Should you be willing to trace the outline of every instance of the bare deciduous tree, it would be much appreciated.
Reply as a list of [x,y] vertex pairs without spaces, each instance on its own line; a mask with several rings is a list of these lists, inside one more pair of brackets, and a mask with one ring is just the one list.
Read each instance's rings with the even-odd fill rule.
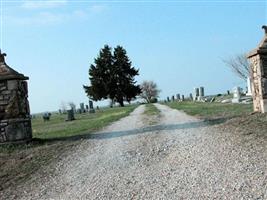
[[151,103],[152,98],[153,99],[156,99],[158,97],[160,90],[158,88],[156,83],[152,81],[144,81],[141,85],[141,91],[142,91],[140,95],[141,98],[145,99],[147,103]]
[[244,80],[246,80],[250,73],[250,68],[249,63],[247,59],[245,54],[241,54],[236,56],[228,59],[224,59],[223,62],[240,78]]

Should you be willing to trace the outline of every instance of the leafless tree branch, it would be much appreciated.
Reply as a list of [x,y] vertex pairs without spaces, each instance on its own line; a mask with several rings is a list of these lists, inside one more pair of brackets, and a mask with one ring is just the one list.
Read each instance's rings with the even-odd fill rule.
[[249,63],[247,59],[245,54],[241,54],[236,56],[228,59],[223,59],[223,61],[238,77],[244,80],[246,80],[250,73],[250,68]]

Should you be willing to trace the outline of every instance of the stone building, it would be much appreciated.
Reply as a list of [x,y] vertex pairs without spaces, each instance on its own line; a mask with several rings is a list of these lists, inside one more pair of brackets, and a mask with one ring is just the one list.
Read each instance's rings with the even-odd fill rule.
[[6,54],[0,52],[0,132],[0,143],[4,143],[20,141],[26,141],[32,139],[32,133],[30,112],[28,98],[28,88],[26,80],[29,78],[21,74],[11,68],[6,64],[5,59]]
[[251,81],[251,88],[252,92],[253,100],[254,111],[263,113],[267,112],[267,26],[266,26],[261,27],[265,30],[265,35],[263,39],[257,48],[250,52],[247,57],[249,60],[251,68],[251,73],[250,77]]

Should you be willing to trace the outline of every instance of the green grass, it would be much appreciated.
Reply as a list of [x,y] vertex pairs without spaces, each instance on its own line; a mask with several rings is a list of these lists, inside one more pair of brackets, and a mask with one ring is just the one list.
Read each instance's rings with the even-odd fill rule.
[[160,112],[156,107],[154,104],[146,104],[146,106],[144,114],[148,115],[146,116],[158,115]]
[[210,118],[221,117],[230,118],[239,116],[253,112],[252,104],[231,104],[213,103],[193,102],[171,102],[166,104],[169,106],[175,109],[181,110],[185,112],[190,115],[202,117],[206,118]]
[[106,126],[112,122],[116,121],[121,118],[126,116],[136,108],[136,106],[128,106],[124,107],[107,108],[97,111],[93,114],[88,113],[75,115],[76,120],[67,122],[65,121],[66,115],[53,114],[49,122],[44,122],[41,116],[38,117],[32,120],[33,137],[36,138],[46,139],[49,138],[56,138],[73,136],[78,135],[85,133],[90,133],[94,131],[98,130],[105,126]]

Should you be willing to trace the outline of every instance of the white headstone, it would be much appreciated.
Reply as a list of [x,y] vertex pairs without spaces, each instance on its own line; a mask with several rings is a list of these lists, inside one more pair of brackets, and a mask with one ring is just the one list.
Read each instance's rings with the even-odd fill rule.
[[240,102],[241,94],[241,88],[239,87],[234,87],[233,90],[233,96],[232,103],[239,103]]
[[246,96],[252,96],[251,83],[250,79],[251,78],[247,77],[247,84],[248,92],[247,90]]

